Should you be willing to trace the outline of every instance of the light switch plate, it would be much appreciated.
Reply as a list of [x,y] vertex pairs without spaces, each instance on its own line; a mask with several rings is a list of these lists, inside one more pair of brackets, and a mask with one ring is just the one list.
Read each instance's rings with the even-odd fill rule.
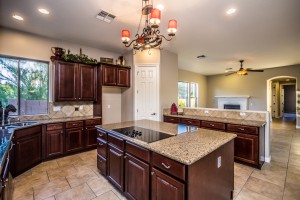
[[207,114],[210,112],[207,110],[205,110],[204,113]]
[[56,112],[61,111],[61,106],[53,106],[53,111]]
[[247,113],[241,112],[240,111],[240,116],[245,116],[246,114]]

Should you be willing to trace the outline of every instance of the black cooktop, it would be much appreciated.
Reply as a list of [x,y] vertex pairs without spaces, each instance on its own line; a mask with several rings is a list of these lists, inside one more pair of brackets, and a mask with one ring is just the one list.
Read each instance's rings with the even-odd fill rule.
[[119,133],[133,138],[141,140],[145,142],[150,143],[167,138],[174,136],[175,135],[172,135],[168,134],[153,130],[143,128],[135,126],[131,126],[133,127],[128,127],[116,129],[114,129],[112,130]]

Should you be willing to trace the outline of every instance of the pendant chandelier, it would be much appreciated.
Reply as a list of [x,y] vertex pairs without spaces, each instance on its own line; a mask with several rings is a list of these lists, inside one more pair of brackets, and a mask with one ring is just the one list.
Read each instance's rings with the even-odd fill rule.
[[[161,44],[163,39],[168,40],[166,41],[171,41],[177,30],[177,21],[175,20],[169,20],[168,27],[168,34],[169,38],[167,38],[163,35],[160,35],[159,25],[161,20],[161,12],[158,8],[153,8],[153,3],[150,4],[149,0],[142,0],[142,12],[137,32],[135,36],[136,38],[129,43],[130,39],[130,34],[129,30],[122,30],[122,40],[125,46],[126,47],[130,47],[132,44],[134,50],[139,50],[144,51],[142,50],[146,49],[150,50],[151,48],[160,47]],[[139,30],[140,28],[143,15],[145,16],[145,22],[143,30],[141,34],[139,34]]]

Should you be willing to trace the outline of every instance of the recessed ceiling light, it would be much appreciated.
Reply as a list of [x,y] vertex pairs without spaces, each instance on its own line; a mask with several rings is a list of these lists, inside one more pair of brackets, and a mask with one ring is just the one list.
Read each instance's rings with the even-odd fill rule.
[[162,11],[164,8],[164,6],[160,4],[156,6],[156,8]]
[[13,18],[17,20],[22,21],[24,20],[24,18],[18,15],[13,15]]
[[45,9],[41,8],[37,10],[40,12],[40,13],[48,15],[49,13],[49,11]]
[[231,8],[229,9],[225,12],[229,15],[233,14],[237,11],[236,10],[235,8]]

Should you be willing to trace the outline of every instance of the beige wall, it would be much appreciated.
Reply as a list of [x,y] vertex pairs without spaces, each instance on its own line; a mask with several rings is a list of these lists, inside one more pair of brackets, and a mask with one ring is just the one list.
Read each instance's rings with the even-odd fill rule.
[[[82,48],[83,53],[89,56],[98,60],[102,57],[113,57],[115,61],[118,58],[119,54],[98,49],[94,48],[71,43],[64,41],[51,39],[34,35],[7,29],[0,27],[0,54],[5,55],[27,58],[48,61],[50,62],[50,56],[52,56],[51,47],[59,46],[71,50],[71,53],[79,53],[79,49]],[[121,90],[116,90],[109,88],[105,88],[107,89],[103,89],[103,122],[109,123],[112,122],[121,121]],[[111,108],[108,110],[107,108],[109,104]],[[51,73],[50,75],[50,83],[51,81]]]
[[178,99],[178,58],[177,54],[175,54],[165,50],[161,50],[160,61],[161,59],[160,68],[160,108],[161,114],[162,116],[163,109],[171,107],[172,103],[176,103],[177,105]]
[[198,84],[198,97],[199,95],[198,102],[198,107],[206,107],[207,93],[207,77],[203,75],[196,73],[184,70],[179,70],[178,73],[178,81],[199,83]]
[[243,76],[233,75],[227,76],[223,75],[207,76],[207,91],[208,95],[207,100],[207,107],[217,108],[217,104],[215,96],[230,95],[248,95],[251,97],[250,100],[249,110],[267,110],[267,80],[279,76],[289,76],[297,78],[297,89],[299,92],[300,86],[300,64],[296,65],[267,69],[262,73],[252,73],[250,72],[248,76]]

